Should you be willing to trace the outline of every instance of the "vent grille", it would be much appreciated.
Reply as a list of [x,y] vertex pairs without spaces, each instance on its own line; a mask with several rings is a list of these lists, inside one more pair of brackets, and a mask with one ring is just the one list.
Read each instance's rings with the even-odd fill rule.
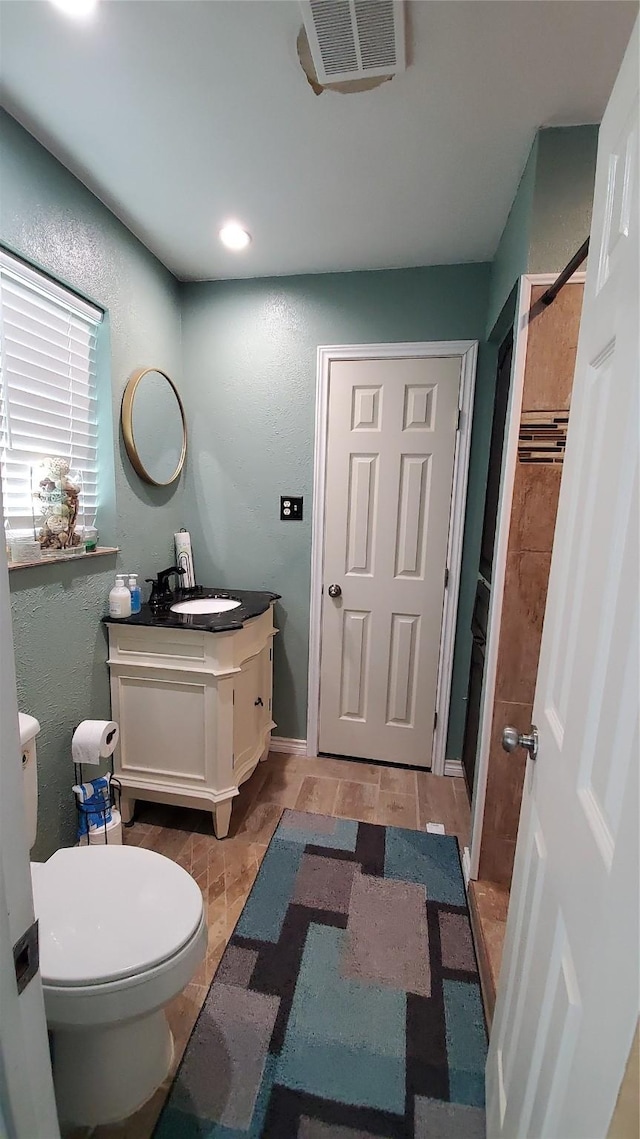
[[305,27],[318,80],[321,84],[396,74],[405,69],[405,42],[404,5],[402,0],[300,0]]

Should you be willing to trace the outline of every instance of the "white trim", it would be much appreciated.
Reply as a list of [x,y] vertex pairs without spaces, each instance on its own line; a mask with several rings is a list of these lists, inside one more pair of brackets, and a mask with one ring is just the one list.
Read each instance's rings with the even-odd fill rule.
[[434,774],[462,774],[461,762],[459,771],[448,771],[446,763],[446,744],[448,728],[450,699],[462,556],[475,385],[477,357],[477,341],[473,341],[462,354],[462,368],[459,404],[461,411],[460,425],[456,437],[447,564],[449,571],[448,587],[445,591],[443,619],[441,633],[436,703],[437,725],[434,734],[432,768]]
[[269,751],[276,753],[282,753],[305,756],[308,754],[307,749],[307,741],[303,739],[276,737],[272,736],[269,747]]
[[445,774],[445,752],[462,554],[462,548],[478,342],[474,340],[455,341],[319,346],[317,353],[317,376],[312,531],[311,580],[307,732],[307,755],[318,755],[323,555],[329,377],[331,362],[335,360],[370,359],[462,357],[459,399],[461,419],[456,441],[447,563],[449,570],[449,583],[445,594],[439,658],[438,683],[436,700],[437,726],[434,736],[432,770],[436,774]]
[[[480,725],[472,802],[472,828],[469,869],[470,879],[478,878],[492,727],[503,599],[505,582],[507,554],[515,476],[525,374],[531,294],[534,286],[549,286],[557,280],[558,273],[550,274],[528,274],[521,277],[518,288],[513,359],[503,456],[487,630],[487,646],[481,700]],[[579,272],[572,276],[571,283],[584,283],[587,273]]]
[[470,855],[469,846],[463,848],[461,860],[465,888],[468,893],[468,889],[470,878]]
[[462,761],[457,759],[445,759],[444,766],[444,770],[443,774],[446,776],[455,777],[463,777],[464,773]]

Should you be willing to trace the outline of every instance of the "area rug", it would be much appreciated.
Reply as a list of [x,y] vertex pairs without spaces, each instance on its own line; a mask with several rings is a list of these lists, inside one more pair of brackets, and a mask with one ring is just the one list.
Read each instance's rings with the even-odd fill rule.
[[457,843],[453,837],[290,811],[283,815],[200,1013],[155,1132],[155,1139],[481,1139],[485,1136],[484,1101],[485,1023]]

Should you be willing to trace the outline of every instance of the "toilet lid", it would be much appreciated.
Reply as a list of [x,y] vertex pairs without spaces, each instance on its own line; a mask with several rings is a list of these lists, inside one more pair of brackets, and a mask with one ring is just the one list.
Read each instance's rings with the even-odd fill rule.
[[199,887],[185,870],[163,855],[142,848],[104,845],[60,849],[44,864],[31,864],[35,912],[39,922],[40,966],[44,984],[64,986],[100,984],[145,971],[175,955],[197,930],[203,914],[203,900]]

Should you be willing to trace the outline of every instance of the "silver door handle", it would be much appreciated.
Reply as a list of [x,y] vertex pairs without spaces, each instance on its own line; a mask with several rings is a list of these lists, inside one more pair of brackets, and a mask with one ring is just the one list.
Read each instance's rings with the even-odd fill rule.
[[340,585],[335,583],[328,586],[328,593],[331,598],[339,598],[342,594],[342,590]]
[[538,754],[539,736],[537,727],[533,724],[530,734],[521,734],[514,726],[507,726],[503,729],[502,738],[502,746],[505,751],[510,753],[521,747],[528,751],[531,759],[535,760]]

